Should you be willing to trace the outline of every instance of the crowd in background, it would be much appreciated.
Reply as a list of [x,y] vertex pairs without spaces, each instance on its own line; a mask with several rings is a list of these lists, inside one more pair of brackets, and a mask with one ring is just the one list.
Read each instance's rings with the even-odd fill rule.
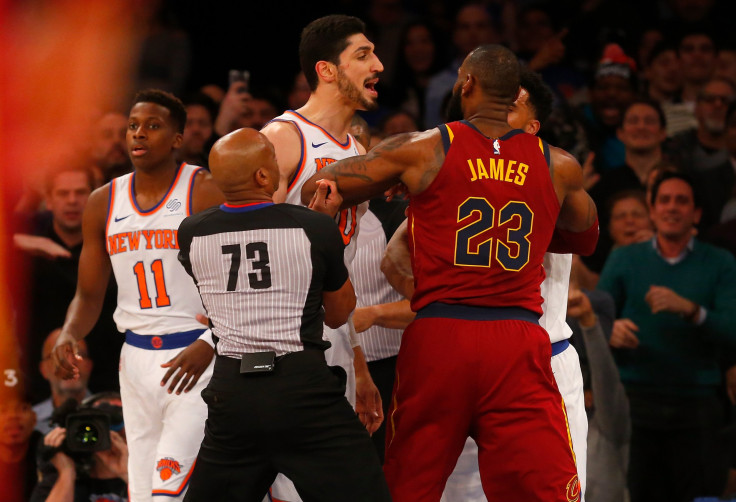
[[[681,267],[700,252],[700,242],[708,242],[736,255],[736,40],[729,26],[729,1],[671,0],[657,2],[488,0],[483,2],[373,0],[361,5],[348,1],[340,2],[341,11],[363,17],[385,69],[378,85],[379,109],[362,114],[373,132],[371,146],[391,135],[430,128],[442,123],[460,62],[478,44],[497,43],[509,46],[529,68],[539,73],[555,95],[550,110],[536,110],[543,124],[538,136],[574,154],[583,167],[586,188],[598,206],[601,235],[595,254],[574,259],[571,282],[575,289],[600,290],[612,296],[616,311],[605,332],[629,401],[631,429],[618,443],[628,450],[631,487],[648,482],[657,491],[632,491],[631,500],[674,500],[663,486],[674,486],[677,479],[692,476],[707,479],[699,495],[736,494],[736,413],[736,313],[736,281],[727,254],[705,254],[698,266]],[[29,494],[35,477],[33,462],[4,453],[43,439],[32,432],[30,406],[36,411],[35,429],[49,437],[53,412],[70,398],[80,403],[91,394],[117,391],[118,357],[123,340],[114,327],[115,283],[109,286],[100,320],[86,340],[82,378],[74,382],[60,381],[50,368],[49,353],[74,293],[82,241],[82,216],[88,194],[109,180],[132,170],[126,144],[127,108],[99,111],[87,138],[80,139],[80,155],[51,166],[42,186],[29,186],[17,199],[14,242],[19,260],[28,263],[31,271],[24,359],[29,390],[26,404],[2,406],[3,421],[22,424],[0,434],[0,472],[12,479],[27,478]],[[196,37],[175,23],[178,11],[168,5],[151,25],[142,48],[137,85],[170,90],[183,100],[188,114],[179,161],[207,167],[208,150],[219,137],[244,126],[259,129],[284,110],[300,108],[310,96],[310,89],[295,60],[282,65],[295,70],[288,80],[275,82],[260,68],[193,76]],[[666,279],[655,272],[656,264],[635,273],[631,267],[649,259],[626,249],[657,248],[657,238],[675,218],[694,239],[679,260],[668,260]],[[675,292],[705,308],[670,318],[643,296],[673,276],[683,289]],[[125,494],[119,441],[114,452],[92,466],[92,474],[123,481],[105,488]],[[708,455],[710,469],[701,473],[681,472],[677,464],[657,469],[647,462],[660,457]],[[692,189],[679,195],[693,208],[666,209],[657,198],[666,180],[681,180]],[[59,457],[39,459],[56,467],[48,486],[71,467]],[[672,171],[684,177],[661,178]],[[642,291],[642,297],[632,300],[635,291]]]

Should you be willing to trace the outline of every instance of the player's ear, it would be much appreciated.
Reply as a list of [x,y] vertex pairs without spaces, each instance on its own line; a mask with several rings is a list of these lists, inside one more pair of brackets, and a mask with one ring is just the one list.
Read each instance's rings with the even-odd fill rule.
[[541,126],[540,122],[538,120],[534,119],[528,122],[524,128],[524,131],[529,134],[536,135],[539,130]]
[[183,142],[183,134],[181,133],[176,133],[174,138],[173,145],[172,143],[173,148],[177,149],[181,147]]
[[477,86],[477,78],[470,73],[466,74],[466,75],[461,87],[461,91],[463,95],[467,96],[472,93],[473,89]]
[[337,66],[333,63],[326,61],[318,61],[315,66],[316,72],[320,79],[325,81],[329,83],[335,81],[337,77]]

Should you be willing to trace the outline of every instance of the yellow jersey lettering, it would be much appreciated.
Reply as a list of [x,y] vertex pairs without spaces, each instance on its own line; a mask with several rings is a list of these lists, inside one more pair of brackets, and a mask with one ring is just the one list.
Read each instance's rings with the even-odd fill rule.
[[481,159],[477,159],[477,165],[478,179],[488,179],[489,177],[485,167]]
[[474,168],[473,163],[471,159],[467,159],[467,160],[472,177],[471,176],[470,182],[475,181],[478,179]]
[[515,160],[510,160],[507,165],[506,174],[504,181],[508,182],[512,182],[513,180],[513,176],[516,174],[514,170],[514,165],[518,162]]
[[490,169],[490,177],[495,180],[503,180],[504,163],[504,159],[495,159],[491,158],[489,167]]
[[518,185],[523,186],[529,166],[523,163],[520,163],[517,170],[517,175],[515,179],[514,178],[514,183]]

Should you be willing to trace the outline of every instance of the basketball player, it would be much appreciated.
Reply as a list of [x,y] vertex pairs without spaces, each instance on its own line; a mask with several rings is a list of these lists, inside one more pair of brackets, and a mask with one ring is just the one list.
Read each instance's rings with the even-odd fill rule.
[[[274,195],[274,201],[301,204],[301,187],[305,180],[331,162],[366,152],[349,133],[351,122],[356,111],[376,108],[378,73],[384,68],[373,51],[374,46],[365,36],[365,24],[355,17],[332,15],[312,21],[302,32],[299,51],[301,65],[311,90],[309,101],[298,110],[286,112],[269,123],[262,131],[274,145],[281,175],[279,188]],[[343,366],[348,376],[346,395],[370,433],[374,432],[383,420],[379,394],[369,374],[363,353],[354,336],[347,336],[352,326],[352,321],[340,330],[324,329],[332,348],[326,352],[328,364]],[[363,204],[345,208],[336,218],[345,246],[345,261],[349,271],[355,252],[359,220],[368,205]]]
[[595,205],[582,188],[582,169],[572,156],[528,134],[510,129],[506,116],[519,91],[519,65],[513,53],[500,45],[479,47],[466,58],[459,70],[452,98],[460,99],[465,121],[450,123],[429,131],[397,136],[378,145],[368,156],[346,159],[327,167],[303,185],[302,198],[312,198],[315,181],[324,178],[334,180],[347,206],[363,201],[402,181],[411,195],[409,218],[410,244],[416,287],[411,303],[418,316],[404,333],[398,364],[384,470],[394,500],[437,501],[468,435],[478,442],[481,479],[488,499],[578,501],[580,489],[562,402],[550,366],[550,338],[539,325],[543,256],[556,232],[556,251],[591,252],[598,238]]
[[202,438],[207,409],[200,395],[212,373],[213,344],[210,331],[203,329],[194,316],[205,313],[196,287],[178,261],[177,228],[185,217],[219,203],[224,199],[207,171],[195,166],[175,164],[175,153],[181,144],[186,113],[181,102],[171,94],[156,90],[138,92],[129,115],[126,142],[134,167],[134,172],[115,179],[91,194],[83,218],[83,244],[76,295],[69,307],[65,324],[54,349],[54,357],[60,377],[78,378],[77,344],[90,330],[98,316],[111,268],[118,285],[118,302],[114,317],[118,329],[126,334],[120,360],[120,383],[129,450],[129,492],[131,502],[150,501],[157,497],[182,501]]
[[289,204],[274,205],[271,197],[280,180],[273,147],[265,136],[252,129],[240,129],[220,139],[211,150],[210,164],[214,178],[226,196],[227,203],[186,219],[180,227],[181,262],[196,281],[218,340],[214,375],[203,395],[209,406],[206,431],[186,500],[202,500],[260,502],[279,471],[293,480],[304,500],[377,502],[390,500],[379,462],[368,435],[344,395],[343,383],[328,369],[323,352],[329,344],[322,338],[322,323],[335,327],[345,323],[355,304],[355,296],[343,259],[343,241],[332,218]]
[[[541,292],[544,302],[542,306],[543,313],[538,323],[549,333],[552,344],[552,355],[551,364],[557,386],[564,400],[581,488],[581,500],[583,500],[586,483],[587,439],[587,417],[584,406],[583,383],[579,359],[576,349],[568,342],[572,332],[565,321],[572,254],[547,253],[544,257],[545,278],[541,286]],[[509,110],[507,121],[513,127],[535,136],[551,111],[553,95],[538,74],[522,67],[520,78],[521,87],[519,95]],[[487,499],[483,494],[478,468],[478,451],[476,443],[469,439],[446,485],[442,500],[446,502],[483,502]],[[411,298],[414,288],[408,245],[406,223],[403,223],[391,241],[384,260],[384,268],[393,287],[399,290],[406,298]]]

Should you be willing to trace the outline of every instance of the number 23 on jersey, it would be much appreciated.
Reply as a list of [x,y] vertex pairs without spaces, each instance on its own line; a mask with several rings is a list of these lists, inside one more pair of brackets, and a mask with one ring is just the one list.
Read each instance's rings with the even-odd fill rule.
[[528,263],[530,254],[530,243],[528,236],[532,233],[533,223],[533,213],[526,203],[519,201],[510,201],[499,210],[496,222],[496,209],[485,198],[469,197],[458,208],[458,223],[464,225],[456,231],[454,265],[470,267],[491,267],[494,245],[492,236],[484,236],[487,231],[495,227],[507,227],[506,239],[496,239],[495,252],[495,259],[505,270],[518,272]]

